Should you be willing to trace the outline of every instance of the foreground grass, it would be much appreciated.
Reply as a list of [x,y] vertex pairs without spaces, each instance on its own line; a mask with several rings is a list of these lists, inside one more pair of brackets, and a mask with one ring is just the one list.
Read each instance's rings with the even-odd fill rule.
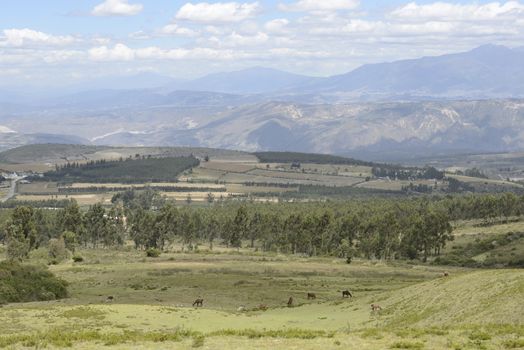
[[159,332],[124,331],[116,333],[108,333],[95,330],[81,331],[58,329],[27,335],[0,336],[0,348],[14,347],[19,348],[60,348],[91,349],[107,347],[114,349],[133,347],[147,349],[160,348],[206,348],[211,349],[222,348],[269,349],[274,347],[292,349],[317,349],[321,347],[328,349],[350,348],[369,349],[511,349],[520,348],[524,341],[524,327],[504,327],[492,325],[484,328],[471,328],[452,329],[442,328],[390,330],[369,329],[357,332],[346,331],[332,332],[293,329],[274,331],[258,331],[250,329],[235,330],[229,329],[207,333],[196,332],[181,329]]

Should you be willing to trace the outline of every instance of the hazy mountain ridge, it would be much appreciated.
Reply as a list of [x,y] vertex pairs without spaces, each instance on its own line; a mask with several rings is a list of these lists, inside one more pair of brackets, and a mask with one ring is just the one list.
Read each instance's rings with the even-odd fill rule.
[[[26,130],[26,133],[0,133],[0,144],[3,149],[36,142],[77,143],[122,146],[182,146],[224,148],[248,151],[269,150],[283,150],[348,155],[381,160],[396,156],[457,153],[518,151],[524,149],[524,99],[506,99],[502,100],[358,103],[342,104],[320,104],[316,105],[287,102],[265,102],[233,106],[213,106],[206,108],[186,107],[143,107],[68,113],[66,109],[57,116],[50,112],[8,119],[17,126],[1,122],[15,131]],[[36,136],[38,129],[41,134],[54,130],[63,135],[48,135]],[[65,134],[79,135],[74,138]],[[34,123],[36,117],[39,121],[38,125]]]
[[422,155],[443,152],[475,152],[516,151],[524,148],[524,100],[497,100],[491,101],[366,103],[331,105],[301,105],[292,103],[274,102],[239,107],[223,112],[212,122],[190,129],[165,128],[150,131],[146,134],[115,133],[109,138],[96,139],[95,144],[160,145],[182,145],[237,149],[249,151],[264,150],[282,150],[371,156],[375,153],[390,155],[409,153]]
[[271,68],[255,67],[237,71],[210,74],[193,80],[180,80],[154,73],[142,73],[130,76],[100,78],[72,85],[62,89],[41,89],[26,96],[19,87],[10,91],[4,86],[0,92],[0,102],[22,101],[26,104],[42,103],[48,105],[49,95],[55,95],[54,100],[58,97],[74,97],[82,94],[91,95],[95,93],[114,95],[119,93],[127,95],[140,91],[144,97],[132,97],[145,104],[153,96],[160,98],[176,91],[184,91],[242,95],[265,95],[257,98],[268,100],[290,100],[298,102],[314,101],[315,103],[402,99],[407,100],[416,99],[421,100],[449,98],[513,98],[524,97],[524,47],[510,48],[498,45],[485,45],[466,52],[404,60],[386,63],[366,64],[350,72],[329,77],[314,77],[286,72]]
[[304,87],[297,87],[296,91],[301,93],[305,91],[309,92],[330,94],[335,93],[352,93],[354,97],[363,96],[368,98],[374,95],[378,98],[387,98],[393,96],[401,97],[405,95],[413,97],[467,98],[524,97],[524,51],[520,49],[511,49],[503,46],[485,45],[467,52],[461,53],[384,63],[365,65],[348,73],[331,77]]
[[[163,87],[151,88],[151,82],[166,81],[157,75],[143,74],[145,88],[121,90],[105,89],[73,93],[61,97],[39,98],[27,93],[28,103],[8,92],[1,96],[0,124],[19,132],[0,135],[0,148],[9,148],[33,142],[81,143],[102,145],[137,146],[199,146],[245,150],[283,150],[328,153],[379,158],[386,155],[514,151],[524,149],[524,100],[515,97],[524,98],[524,49],[488,45],[463,53],[363,66],[349,73],[328,78],[314,78],[259,67],[235,72],[214,74],[192,81],[171,81]],[[114,81],[113,87],[123,82]]]

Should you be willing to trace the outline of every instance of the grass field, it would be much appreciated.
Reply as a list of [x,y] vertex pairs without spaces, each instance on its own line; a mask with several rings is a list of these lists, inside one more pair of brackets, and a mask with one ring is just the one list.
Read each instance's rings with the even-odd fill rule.
[[[88,349],[108,347],[115,349],[191,348],[216,349],[336,349],[347,348],[370,349],[523,349],[524,342],[524,269],[474,269],[379,261],[355,260],[349,265],[339,258],[308,258],[270,253],[265,254],[246,248],[234,250],[219,246],[210,252],[206,245],[200,245],[197,251],[185,252],[177,245],[157,258],[146,258],[144,253],[128,247],[120,250],[78,250],[84,261],[79,263],[68,261],[50,267],[53,272],[70,283],[70,298],[58,301],[11,304],[0,309],[0,347],[16,348],[69,347]],[[524,227],[522,221],[488,227],[477,227],[470,223],[460,223],[457,238],[447,249],[451,250],[465,246],[483,235],[508,233]],[[204,308],[195,308],[190,305],[198,297],[204,298]],[[350,289],[354,298],[342,298],[341,290]],[[378,303],[382,311],[371,312],[370,303]],[[33,263],[44,263],[36,252],[31,259]],[[316,300],[306,299],[309,292],[316,293]],[[286,306],[289,297],[295,298],[293,307]],[[111,303],[106,302],[109,295],[115,297]],[[444,271],[449,272],[449,277],[441,276]]]

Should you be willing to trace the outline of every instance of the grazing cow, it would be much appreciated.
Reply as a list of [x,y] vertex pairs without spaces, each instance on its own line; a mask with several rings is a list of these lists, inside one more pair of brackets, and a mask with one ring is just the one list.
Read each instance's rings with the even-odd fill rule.
[[288,308],[289,307],[292,307],[293,305],[293,297],[290,297],[287,303]]
[[344,290],[343,292],[342,290],[342,294],[343,298],[348,298],[352,297],[352,295],[350,291],[348,290]]
[[316,299],[316,294],[314,293],[307,293],[307,298],[308,300],[312,299]]
[[373,312],[382,310],[381,306],[377,304],[371,304],[372,313]]
[[442,275],[444,276],[442,277],[448,277],[449,275],[450,274],[446,271],[445,272],[444,271]]
[[192,305],[192,306],[201,307],[203,306],[204,299],[203,298],[200,298],[196,299]]

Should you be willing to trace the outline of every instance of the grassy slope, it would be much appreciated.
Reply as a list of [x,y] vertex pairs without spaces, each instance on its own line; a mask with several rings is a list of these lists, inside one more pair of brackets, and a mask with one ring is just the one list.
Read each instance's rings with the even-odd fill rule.
[[479,271],[464,273],[446,278],[441,278],[415,285],[393,293],[382,302],[386,308],[384,314],[384,321],[386,325],[415,327],[420,326],[449,326],[460,325],[501,323],[524,324],[524,306],[520,303],[524,298],[524,270],[514,269],[516,270],[499,270]]
[[[371,297],[357,297],[353,300],[312,302],[308,305],[292,308],[276,308],[263,312],[238,313],[211,309],[197,309],[173,306],[120,304],[110,305],[91,305],[84,307],[60,306],[56,303],[42,304],[27,304],[23,307],[5,309],[1,316],[4,334],[12,332],[19,333],[23,324],[25,332],[49,329],[71,329],[71,333],[104,330],[94,338],[111,344],[111,340],[104,338],[103,334],[120,334],[122,330],[146,332],[133,342],[133,347],[158,348],[158,341],[147,341],[153,331],[166,335],[181,329],[199,331],[206,335],[205,344],[213,348],[290,348],[313,349],[321,347],[332,349],[342,346],[366,349],[388,348],[443,349],[499,349],[521,344],[524,334],[524,310],[520,304],[524,297],[524,273],[521,269],[462,273],[445,278],[440,278],[389,292],[380,293]],[[333,336],[326,332],[305,341],[292,329],[302,329],[307,335],[314,330],[333,331]],[[189,336],[189,340],[173,343],[167,340],[163,347],[191,348],[196,341]],[[94,340],[75,345],[75,348],[99,348],[102,344]],[[376,315],[369,311],[369,302],[380,302],[384,310]],[[255,339],[235,336],[250,328],[259,334]],[[267,332],[272,329],[282,329],[282,336],[273,336]],[[127,343],[116,348],[130,347]],[[120,339],[116,344],[127,341]]]
[[503,267],[522,267],[524,263],[524,221],[518,221],[487,226],[478,226],[479,220],[476,226],[472,223],[459,223],[454,231],[455,240],[447,245],[443,251],[440,259],[442,264],[450,263],[455,265],[461,262],[464,266]]

